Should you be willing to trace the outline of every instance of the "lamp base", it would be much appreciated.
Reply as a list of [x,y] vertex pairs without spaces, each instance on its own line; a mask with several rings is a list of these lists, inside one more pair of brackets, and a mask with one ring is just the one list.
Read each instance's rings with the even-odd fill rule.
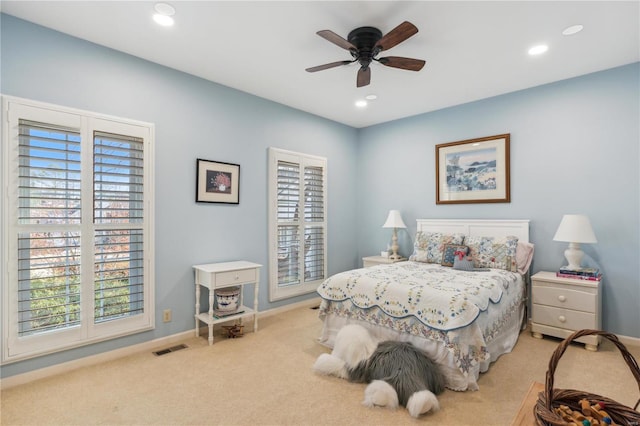
[[570,243],[569,248],[564,251],[565,258],[567,259],[568,265],[568,269],[574,270],[578,270],[581,268],[581,264],[584,253],[580,248],[580,243]]
[[390,260],[398,260],[402,258],[398,253],[399,246],[398,243],[397,232],[397,228],[393,228],[392,247],[391,245],[392,254],[388,256]]

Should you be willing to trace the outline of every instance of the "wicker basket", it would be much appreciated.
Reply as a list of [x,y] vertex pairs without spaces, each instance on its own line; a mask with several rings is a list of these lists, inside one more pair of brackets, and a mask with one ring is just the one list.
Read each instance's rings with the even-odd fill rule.
[[616,345],[630,369],[640,389],[640,370],[635,359],[618,339],[616,335],[598,330],[580,330],[575,332],[560,343],[550,359],[549,366],[546,376],[545,391],[538,394],[538,402],[533,409],[536,422],[538,426],[557,425],[565,425],[570,424],[563,420],[561,416],[554,412],[554,408],[564,405],[575,411],[581,409],[580,400],[587,399],[591,404],[604,403],[604,409],[609,415],[613,422],[620,425],[640,425],[640,412],[636,411],[640,402],[640,398],[633,409],[608,398],[585,392],[569,389],[553,389],[554,381],[554,373],[559,360],[571,342],[575,339],[588,335],[599,335],[605,337]]

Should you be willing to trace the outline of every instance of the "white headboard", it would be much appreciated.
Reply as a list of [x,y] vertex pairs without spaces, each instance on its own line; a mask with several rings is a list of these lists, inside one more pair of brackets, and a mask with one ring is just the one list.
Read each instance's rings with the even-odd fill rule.
[[505,220],[463,219],[417,219],[417,231],[428,232],[461,233],[467,236],[483,236],[494,237],[517,236],[519,241],[529,242],[529,220]]

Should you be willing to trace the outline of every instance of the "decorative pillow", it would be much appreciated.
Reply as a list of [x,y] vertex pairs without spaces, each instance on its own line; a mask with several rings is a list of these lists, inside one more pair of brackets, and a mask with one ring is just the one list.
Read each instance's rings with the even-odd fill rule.
[[457,270],[470,271],[474,271],[474,263],[471,257],[469,256],[462,256],[462,258],[458,256],[457,255],[454,259],[454,261],[453,268]]
[[514,272],[517,272],[516,253],[518,238],[514,236],[501,237],[503,238],[485,237],[467,237],[465,242],[469,249],[469,254],[473,259],[475,267],[484,268],[493,268],[502,269]]
[[517,245],[516,254],[516,258],[517,268],[518,272],[522,274],[526,274],[530,266],[534,252],[534,245],[528,242],[518,241]]
[[463,245],[454,245],[448,244],[444,246],[444,247],[441,265],[446,266],[452,267],[454,263],[454,257],[465,257],[468,251],[468,247]]
[[464,234],[446,234],[438,232],[417,232],[414,247],[414,251],[408,260],[430,263],[441,263],[445,244],[451,244],[462,245],[464,238]]

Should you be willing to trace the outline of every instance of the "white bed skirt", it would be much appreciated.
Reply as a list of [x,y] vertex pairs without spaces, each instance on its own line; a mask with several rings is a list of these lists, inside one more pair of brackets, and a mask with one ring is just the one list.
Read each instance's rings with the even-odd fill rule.
[[328,314],[324,316],[322,333],[318,341],[329,348],[333,348],[335,336],[341,328],[348,324],[359,324],[369,330],[373,337],[381,341],[389,340],[398,341],[408,341],[425,352],[429,357],[439,364],[446,379],[446,387],[454,391],[479,390],[477,382],[479,374],[487,371],[491,363],[497,360],[500,355],[511,352],[517,341],[521,328],[523,317],[525,312],[524,305],[521,303],[516,315],[511,315],[511,319],[504,323],[501,332],[486,345],[491,359],[470,367],[469,372],[465,375],[456,365],[452,353],[445,347],[443,343],[403,333],[381,326],[355,319]]

